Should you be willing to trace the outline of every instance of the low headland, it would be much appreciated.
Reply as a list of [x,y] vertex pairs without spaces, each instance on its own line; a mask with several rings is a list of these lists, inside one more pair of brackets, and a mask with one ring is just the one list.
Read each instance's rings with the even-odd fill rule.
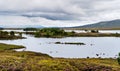
[[20,39],[24,39],[26,37],[22,37],[22,33],[20,31],[17,36],[16,33],[13,31],[9,32],[5,31],[0,31],[0,40],[7,40]]
[[26,48],[24,46],[16,45],[8,44],[0,43],[0,51],[9,50],[17,49]]

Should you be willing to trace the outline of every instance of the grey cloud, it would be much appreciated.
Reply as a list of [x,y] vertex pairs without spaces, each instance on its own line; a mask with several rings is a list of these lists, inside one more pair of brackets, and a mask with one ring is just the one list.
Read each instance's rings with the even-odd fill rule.
[[[18,16],[22,17],[26,19],[27,17],[27,22],[29,19],[29,23],[31,21],[31,24],[34,23],[31,19],[31,18],[37,20],[38,20],[37,24],[41,24],[41,21],[47,21],[44,23],[48,22],[54,23],[55,26],[59,26],[60,23],[64,23],[64,24],[69,26],[70,21],[71,22],[73,26],[80,25],[84,23],[85,24],[101,21],[117,19],[120,19],[119,15],[118,17],[120,10],[119,11],[120,5],[120,1],[118,0],[0,0],[0,16]],[[20,19],[22,18],[17,18]],[[24,21],[26,21],[25,19]],[[51,23],[47,23],[49,24]]]

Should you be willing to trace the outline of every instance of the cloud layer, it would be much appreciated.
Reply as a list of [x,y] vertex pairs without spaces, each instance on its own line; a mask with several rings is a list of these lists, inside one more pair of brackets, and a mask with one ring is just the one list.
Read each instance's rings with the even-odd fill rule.
[[60,27],[67,26],[75,26],[87,24],[102,21],[117,19],[120,19],[120,1],[118,0],[0,0],[0,24],[3,25],[15,25],[17,24],[22,25],[26,24],[35,25],[40,25],[50,27],[56,26]]

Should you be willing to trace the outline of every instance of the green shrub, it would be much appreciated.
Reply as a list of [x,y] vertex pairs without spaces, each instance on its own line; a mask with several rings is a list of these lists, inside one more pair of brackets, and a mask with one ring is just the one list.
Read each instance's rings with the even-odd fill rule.
[[4,36],[8,35],[8,32],[6,31],[0,31],[0,36]]
[[60,36],[58,37],[62,36],[66,34],[64,30],[57,28],[44,28],[42,29],[41,29],[35,33],[35,37],[57,37]]
[[97,30],[91,30],[91,33],[99,33],[99,31]]
[[11,36],[15,36],[15,32],[13,31],[11,31],[10,34]]
[[119,52],[119,57],[117,59],[119,66],[120,64],[120,54]]

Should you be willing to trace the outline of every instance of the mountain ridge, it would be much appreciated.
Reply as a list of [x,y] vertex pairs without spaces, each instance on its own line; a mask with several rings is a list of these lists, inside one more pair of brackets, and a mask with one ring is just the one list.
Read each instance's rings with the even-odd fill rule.
[[0,25],[1,28],[29,28],[27,27],[34,28],[43,28],[45,26],[37,25]]
[[73,28],[120,28],[120,19],[116,19],[118,20],[105,21],[100,22],[92,24],[85,25],[81,26],[77,26]]

